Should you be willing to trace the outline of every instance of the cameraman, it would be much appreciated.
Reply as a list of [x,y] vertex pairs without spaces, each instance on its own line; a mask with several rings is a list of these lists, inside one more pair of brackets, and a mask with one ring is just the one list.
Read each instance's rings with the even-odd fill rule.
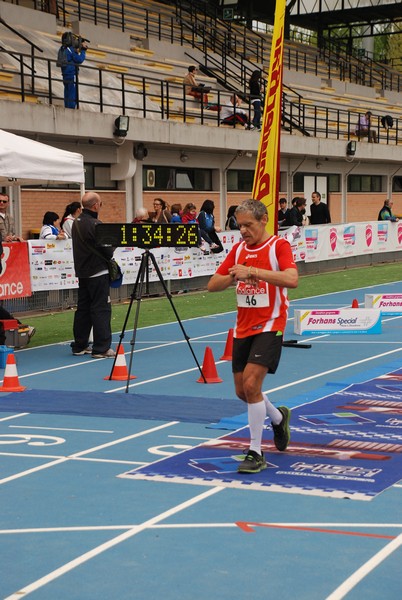
[[66,63],[61,68],[64,87],[64,106],[67,108],[75,109],[77,105],[77,76],[79,68],[78,65],[83,63],[86,57],[86,51],[88,47],[85,41],[82,41],[81,38],[72,37],[69,44],[65,46],[65,51]]

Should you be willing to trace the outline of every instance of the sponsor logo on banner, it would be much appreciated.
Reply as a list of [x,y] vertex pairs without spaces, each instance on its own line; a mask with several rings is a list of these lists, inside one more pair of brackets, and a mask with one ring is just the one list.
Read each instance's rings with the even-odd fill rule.
[[17,243],[3,244],[3,253],[1,257],[2,271],[0,275],[0,295],[2,299],[8,299],[26,297],[32,295],[29,263],[28,256],[28,246],[26,242],[21,242]]
[[371,225],[367,225],[365,231],[365,238],[367,247],[371,247],[373,240],[373,229]]
[[365,294],[365,308],[376,308],[381,310],[382,314],[402,315],[402,294],[379,294],[375,295],[371,294]]
[[314,228],[315,229],[306,228],[305,231],[305,235],[306,247],[307,251],[310,250],[317,250],[318,244],[318,229]]
[[402,224],[400,221],[397,226],[397,239],[398,245],[402,245]]
[[331,228],[330,231],[330,247],[332,252],[334,252],[336,248],[337,244],[337,232],[336,228]]
[[298,309],[294,311],[294,333],[301,335],[305,334],[329,332],[334,333],[381,333],[381,310],[372,308],[370,309],[351,309],[323,310],[319,309],[303,311]]
[[388,238],[388,223],[379,223],[377,227],[377,238],[379,243],[386,243]]
[[351,225],[352,226],[346,226],[344,229],[343,236],[344,242],[346,246],[354,246],[356,241],[356,231],[355,226]]

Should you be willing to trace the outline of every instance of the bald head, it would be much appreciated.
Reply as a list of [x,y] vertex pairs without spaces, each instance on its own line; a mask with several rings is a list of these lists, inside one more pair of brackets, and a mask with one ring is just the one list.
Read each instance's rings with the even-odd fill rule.
[[83,208],[90,209],[92,209],[96,204],[101,205],[101,200],[99,194],[98,194],[94,192],[87,192],[83,195],[82,200],[82,204]]

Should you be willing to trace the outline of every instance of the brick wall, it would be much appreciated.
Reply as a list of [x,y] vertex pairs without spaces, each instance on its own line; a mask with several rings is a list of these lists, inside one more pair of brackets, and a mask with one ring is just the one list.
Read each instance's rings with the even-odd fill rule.
[[[43,217],[46,211],[54,211],[61,217],[63,216],[66,206],[74,201],[80,201],[80,192],[76,190],[32,190],[25,189],[21,191],[21,203],[22,235],[24,239],[29,239],[31,230],[41,228]],[[119,191],[99,191],[102,201],[102,208],[99,216],[103,222],[126,222],[125,192]]]

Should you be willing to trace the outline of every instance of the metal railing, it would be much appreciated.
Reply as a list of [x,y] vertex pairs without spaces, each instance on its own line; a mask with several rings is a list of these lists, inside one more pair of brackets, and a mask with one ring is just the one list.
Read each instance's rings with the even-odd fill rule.
[[[220,107],[225,104],[232,93],[243,93],[234,87],[230,90],[212,89],[210,93],[214,98],[212,105],[207,107],[186,95],[184,85],[159,78],[141,75],[133,69],[123,73],[83,65],[77,77],[78,107],[83,110],[90,107],[91,111],[110,114],[125,114],[145,119],[178,120],[189,123],[208,124],[222,127],[220,116]],[[35,100],[40,103],[63,105],[63,85],[60,71],[55,60],[38,56],[13,52],[15,65],[1,68],[0,91],[4,99],[10,97],[25,102]],[[335,139],[340,139],[353,137],[359,115],[355,110],[332,108],[325,104],[304,105],[302,96],[289,88],[284,88],[282,108],[284,128],[291,133],[301,132],[305,135]],[[401,122],[395,117],[392,129],[384,130],[381,125],[381,115],[372,116],[372,128],[376,130],[379,143],[396,144],[401,142]],[[253,114],[252,104],[244,104],[251,122]],[[0,56],[4,50],[0,49]]]
[[[223,57],[228,56],[237,57],[238,61],[246,60],[255,63],[256,67],[269,61],[270,48],[271,42],[270,38],[248,28],[244,25],[218,20],[216,14],[208,12],[202,8],[202,3],[177,1],[170,14],[167,5],[165,13],[159,12],[135,5],[135,10],[129,2],[112,3],[107,0],[95,0],[91,3],[78,0],[73,3],[66,0],[58,0],[59,12],[64,25],[68,26],[69,8],[73,7],[79,19],[84,19],[128,32],[135,36],[136,30],[130,20],[135,15],[141,14],[143,19],[142,37],[151,37],[201,49],[205,52],[217,52]],[[285,66],[288,68],[329,78],[335,78],[369,86],[377,84],[385,89],[402,91],[402,74],[392,70],[383,64],[359,59],[348,53],[348,49],[327,41],[321,51],[311,45],[308,50],[287,46],[285,56]],[[245,83],[242,79],[238,85],[243,88]],[[225,62],[223,58],[222,68],[225,69]]]

